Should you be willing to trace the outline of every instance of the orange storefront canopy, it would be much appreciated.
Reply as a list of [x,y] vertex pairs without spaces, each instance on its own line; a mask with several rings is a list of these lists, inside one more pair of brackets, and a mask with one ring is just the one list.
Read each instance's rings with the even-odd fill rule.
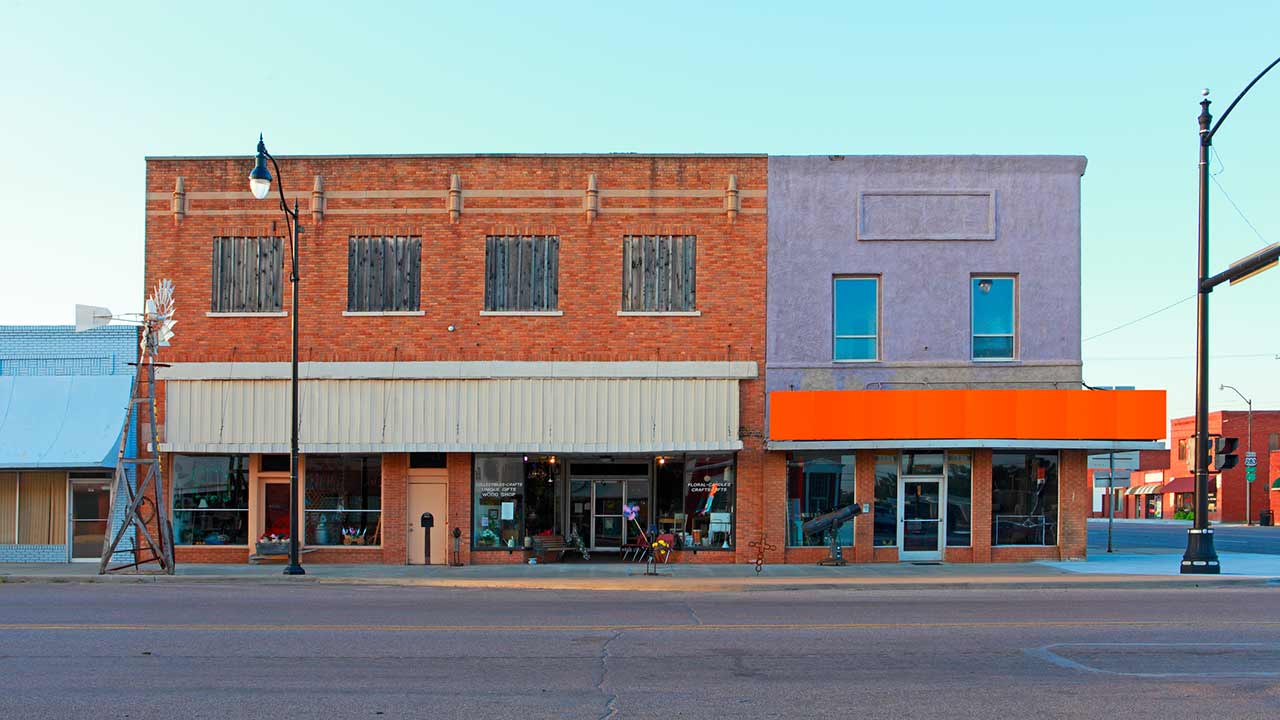
[[1165,437],[1165,391],[1153,390],[1096,391],[1089,390],[994,389],[990,390],[860,390],[838,391],[775,391],[770,393],[769,438],[773,441],[908,440],[977,439],[1044,440],[1151,441]]

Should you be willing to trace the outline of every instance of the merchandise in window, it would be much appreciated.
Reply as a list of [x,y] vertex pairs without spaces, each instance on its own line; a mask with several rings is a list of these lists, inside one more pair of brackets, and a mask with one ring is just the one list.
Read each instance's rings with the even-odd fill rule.
[[1056,453],[1012,453],[998,452],[993,454],[992,479],[992,544],[997,545],[1056,545],[1058,526],[1058,457]]
[[681,546],[685,548],[710,549],[730,549],[734,546],[733,527],[734,503],[734,460],[732,456],[686,457],[685,513],[686,517],[685,531]]
[[[787,546],[826,546],[829,542],[828,534],[806,535],[802,529],[804,523],[831,511],[854,504],[855,480],[855,454],[789,453],[787,469]],[[849,521],[842,524],[838,532],[837,542],[843,546],[852,546],[854,542],[854,521]]]
[[974,277],[971,282],[972,328],[972,357],[976,360],[1013,360],[1015,356],[1016,322],[1016,280],[1011,277]]
[[179,545],[248,545],[249,479],[249,459],[247,455],[213,456],[175,455],[172,460],[173,494],[173,529],[175,543]]
[[305,462],[305,542],[309,545],[381,545],[381,455],[307,455]]
[[524,500],[525,482],[524,463],[521,456],[477,456],[475,460],[473,493],[474,503],[473,532],[473,546],[477,549],[512,549],[523,546],[522,522],[524,515]]

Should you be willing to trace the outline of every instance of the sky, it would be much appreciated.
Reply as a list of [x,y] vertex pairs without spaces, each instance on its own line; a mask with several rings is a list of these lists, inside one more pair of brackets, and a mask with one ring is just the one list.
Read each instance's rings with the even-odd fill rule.
[[[9,171],[0,175],[0,226],[8,253],[0,272],[0,324],[71,324],[75,302],[136,313],[142,302],[144,156],[252,154],[259,130],[275,154],[518,152],[743,152],[781,154],[1084,154],[1090,162],[1082,182],[1083,354],[1086,383],[1168,389],[1171,417],[1194,411],[1197,112],[1202,88],[1211,88],[1215,115],[1280,52],[1280,2],[956,2],[868,3],[836,2],[359,2],[82,3],[0,0],[0,150]],[[1212,267],[1216,270],[1280,238],[1280,67],[1251,90],[1216,137],[1211,200]],[[1279,269],[1212,294],[1212,408],[1243,409],[1245,403],[1219,383],[1235,385],[1261,408],[1280,409],[1280,273]],[[1183,299],[1167,311],[1112,330]]]

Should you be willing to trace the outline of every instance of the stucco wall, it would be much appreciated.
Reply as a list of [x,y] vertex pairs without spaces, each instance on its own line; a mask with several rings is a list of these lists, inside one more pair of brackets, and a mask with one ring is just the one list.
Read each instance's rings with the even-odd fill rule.
[[[869,383],[995,384],[1076,387],[1080,379],[1080,183],[1086,159],[1076,156],[770,156],[769,162],[767,389],[861,389]],[[843,274],[881,275],[880,362],[852,364],[832,362],[832,276]],[[1012,363],[974,363],[970,358],[970,276],[985,273],[1018,275],[1018,358]]]

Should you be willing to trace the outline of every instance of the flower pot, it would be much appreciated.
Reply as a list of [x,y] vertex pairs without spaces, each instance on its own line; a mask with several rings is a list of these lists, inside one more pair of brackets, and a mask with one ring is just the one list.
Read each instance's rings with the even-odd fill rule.
[[260,541],[256,545],[256,551],[258,555],[281,555],[288,554],[289,550],[289,541],[266,542]]

